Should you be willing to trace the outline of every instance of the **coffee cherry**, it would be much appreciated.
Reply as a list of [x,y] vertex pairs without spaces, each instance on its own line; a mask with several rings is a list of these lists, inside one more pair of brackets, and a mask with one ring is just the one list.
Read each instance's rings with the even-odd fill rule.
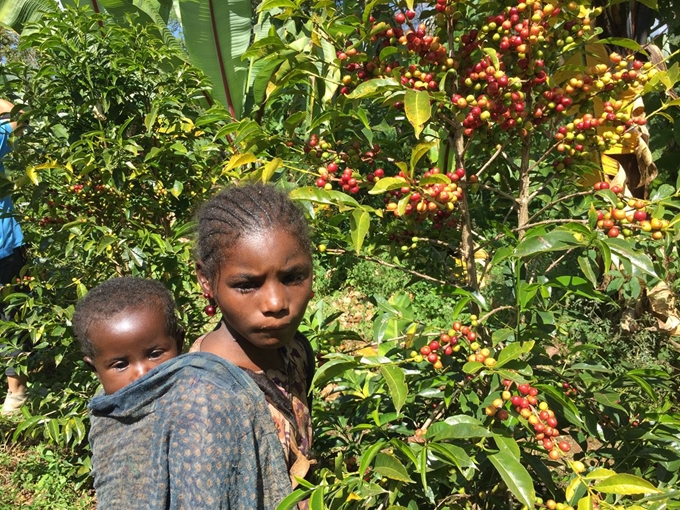
[[580,474],[586,470],[586,467],[584,463],[580,461],[573,461],[571,465],[572,465],[572,467],[575,472]]
[[568,442],[564,441],[563,441],[558,444],[559,449],[565,453],[570,451],[571,447],[571,446]]

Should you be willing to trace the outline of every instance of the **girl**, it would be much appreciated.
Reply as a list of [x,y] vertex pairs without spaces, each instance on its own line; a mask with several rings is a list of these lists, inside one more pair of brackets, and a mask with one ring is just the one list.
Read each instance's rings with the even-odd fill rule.
[[207,202],[199,213],[197,249],[198,260],[196,264],[198,280],[204,294],[212,303],[205,310],[211,316],[218,307],[222,315],[219,327],[195,341],[191,350],[213,353],[244,369],[257,383],[265,395],[281,441],[293,484],[297,484],[295,477],[303,478],[310,468],[311,422],[307,397],[313,365],[313,355],[308,340],[297,331],[312,294],[312,269],[311,246],[307,224],[302,213],[283,193],[263,184],[256,184],[226,189]]

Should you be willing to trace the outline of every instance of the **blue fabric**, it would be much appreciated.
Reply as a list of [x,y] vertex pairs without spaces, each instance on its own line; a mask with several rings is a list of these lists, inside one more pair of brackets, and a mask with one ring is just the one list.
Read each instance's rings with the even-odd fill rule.
[[292,491],[282,449],[263,395],[254,382],[237,367],[211,353],[192,353],[180,356],[160,365],[130,385],[111,395],[96,396],[90,401],[91,427],[89,438],[92,449],[94,483],[99,510],[116,509],[231,509],[238,510],[273,509]]
[[[10,256],[15,249],[23,245],[23,233],[18,223],[12,214],[14,209],[10,196],[0,198],[0,259]],[[9,139],[12,129],[9,122],[0,123],[0,158],[1,158],[11,151],[9,143]],[[5,173],[4,166],[1,160],[0,161],[0,175]]]

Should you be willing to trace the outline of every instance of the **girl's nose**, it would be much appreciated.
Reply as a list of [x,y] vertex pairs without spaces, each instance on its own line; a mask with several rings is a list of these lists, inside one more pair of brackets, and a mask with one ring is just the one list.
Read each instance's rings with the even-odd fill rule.
[[265,287],[264,292],[264,313],[278,313],[287,309],[287,295],[283,286],[273,284]]

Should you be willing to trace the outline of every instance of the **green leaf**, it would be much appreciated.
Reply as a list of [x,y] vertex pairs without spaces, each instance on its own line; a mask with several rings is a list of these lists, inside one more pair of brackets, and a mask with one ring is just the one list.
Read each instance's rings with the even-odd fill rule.
[[604,468],[597,468],[590,472],[586,474],[583,478],[587,480],[600,480],[611,477],[611,476],[616,475],[616,472],[612,470]]
[[474,461],[469,456],[463,448],[455,445],[444,443],[430,443],[428,446],[429,450],[438,458],[446,462],[451,463],[457,467],[461,471],[468,468],[475,467]]
[[500,352],[497,358],[496,368],[499,368],[511,361],[515,360],[532,350],[535,343],[534,341],[528,341],[523,343],[517,342],[509,344]]
[[254,154],[250,153],[243,154],[237,154],[233,155],[225,167],[223,171],[227,172],[235,168],[255,162],[257,158]]
[[578,276],[568,276],[567,275],[557,277],[546,285],[553,287],[561,288],[579,296],[584,297],[596,301],[607,301],[608,297],[604,294],[594,289],[592,284],[588,281]]
[[377,194],[381,194],[393,189],[398,189],[407,185],[408,184],[406,180],[400,177],[384,177],[377,181],[373,187],[368,193],[373,195]]
[[283,161],[281,158],[274,158],[263,165],[262,174],[261,178],[263,182],[268,182],[272,177],[278,168],[282,165]]
[[592,42],[598,44],[606,44],[610,45],[623,47],[637,52],[638,51],[643,50],[641,45],[633,40],[627,38],[615,37],[611,37],[609,38],[597,39]]
[[118,238],[108,235],[104,235],[100,240],[97,246],[97,253],[100,254],[109,246],[116,242]]
[[608,245],[612,252],[621,257],[628,260],[636,268],[642,272],[657,279],[658,277],[653,266],[651,259],[644,253],[634,250],[627,240],[616,238],[607,238],[604,242]]
[[602,391],[600,392],[595,392],[593,395],[594,399],[599,403],[605,406],[627,412],[625,408],[618,403],[620,395],[614,392]]
[[515,257],[524,258],[538,254],[555,251],[563,251],[583,244],[575,238],[573,233],[562,230],[554,230],[545,234],[525,238],[515,249],[514,254]]
[[473,362],[468,362],[463,365],[462,369],[464,373],[469,374],[474,374],[480,370],[484,368],[484,364],[480,362],[475,361]]
[[324,488],[325,487],[321,486],[313,490],[310,497],[309,502],[309,510],[325,510],[326,508],[324,501]]
[[26,23],[38,21],[42,17],[44,12],[55,12],[58,8],[57,2],[53,0],[0,0],[0,24],[7,26],[19,33],[21,33]]
[[444,174],[439,174],[433,174],[427,177],[424,177],[419,180],[419,185],[424,186],[430,184],[441,183],[448,184],[452,181]]
[[281,501],[278,505],[276,510],[292,510],[297,508],[297,504],[301,501],[305,499],[309,498],[310,490],[298,488]]
[[412,89],[408,89],[405,94],[404,101],[404,110],[407,118],[414,128],[416,138],[419,138],[421,133],[424,128],[425,124],[431,117],[430,97],[428,93],[424,91],[417,91]]
[[350,99],[354,99],[375,96],[382,96],[386,90],[390,90],[399,87],[399,83],[395,79],[389,78],[376,78],[361,83],[349,94],[346,97]]
[[[437,144],[434,142],[429,142],[427,143],[419,143],[412,151],[410,162],[410,175],[413,176],[414,171],[419,160],[432,148]],[[443,177],[448,180],[445,175]],[[425,184],[421,182],[421,185]]]
[[463,415],[448,418],[443,422],[437,422],[430,426],[426,434],[427,438],[437,441],[449,439],[466,439],[484,437],[491,437],[495,435],[482,425],[479,421],[472,417]]
[[304,200],[329,205],[353,207],[359,207],[359,203],[353,198],[347,194],[337,191],[320,189],[316,187],[303,187],[292,190],[288,196],[293,200]]
[[212,96],[225,106],[233,117],[238,119],[242,117],[249,67],[248,62],[240,59],[250,45],[252,13],[250,0],[223,0],[216,2],[189,0],[178,0],[185,45],[192,63],[201,69],[213,82]]
[[659,188],[653,191],[650,196],[649,200],[653,202],[665,199],[674,195],[676,191],[674,187],[668,184],[662,184]]
[[587,494],[587,495],[580,499],[578,503],[577,510],[593,510],[594,507],[593,504],[592,498],[590,494]]
[[172,187],[169,191],[176,198],[178,198],[181,194],[183,190],[183,184],[180,180],[175,180]]
[[593,287],[597,287],[597,276],[595,272],[597,268],[593,260],[589,257],[585,255],[580,255],[577,260],[579,267],[584,275],[592,285]]
[[605,479],[593,485],[593,489],[603,493],[608,493],[622,495],[644,494],[651,493],[659,493],[664,492],[642,478],[629,474],[616,474]]
[[561,392],[552,386],[547,384],[536,384],[535,386],[546,395],[547,398],[557,403],[562,408],[562,412],[567,420],[578,427],[584,426],[580,413],[574,404]]
[[284,9],[288,8],[293,10],[297,7],[295,3],[290,0],[264,0],[258,8],[258,11],[262,11],[261,12],[277,8]]
[[499,343],[514,339],[515,330],[508,328],[503,328],[495,330],[492,334],[492,344],[495,348]]
[[364,451],[361,457],[359,469],[359,473],[362,477],[365,474],[374,458],[378,453],[386,444],[385,440],[381,440],[376,443],[372,445]]
[[593,244],[598,250],[603,259],[603,263],[604,273],[608,274],[611,267],[611,250],[607,244],[603,240],[599,239],[595,239]]
[[495,69],[499,69],[500,67],[498,57],[495,48],[482,48],[482,51],[487,54],[490,58]]
[[384,365],[379,368],[381,373],[386,382],[397,413],[399,413],[404,404],[405,404],[408,393],[408,388],[406,384],[404,371],[400,367],[392,365]]
[[370,215],[366,211],[359,209],[355,209],[355,210],[350,217],[350,232],[353,245],[357,254],[360,253],[363,243],[370,226]]
[[395,456],[382,452],[377,454],[374,465],[374,471],[381,476],[398,481],[409,483],[413,482],[404,466]]
[[316,370],[312,384],[315,387],[320,387],[338,375],[350,369],[358,367],[357,361],[351,356],[342,355],[340,356],[329,360]]
[[503,451],[487,456],[496,469],[510,491],[517,497],[520,502],[528,507],[533,507],[535,500],[535,491],[531,476],[526,469],[519,461],[517,457],[513,456],[509,451]]

